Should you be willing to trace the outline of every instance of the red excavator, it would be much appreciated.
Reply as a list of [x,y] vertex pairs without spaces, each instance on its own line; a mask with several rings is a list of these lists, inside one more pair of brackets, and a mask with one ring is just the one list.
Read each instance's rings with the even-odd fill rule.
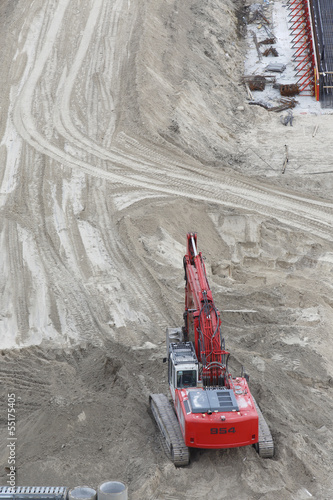
[[229,448],[253,445],[262,458],[271,458],[274,453],[274,444],[269,428],[256,402],[250,392],[248,385],[249,377],[245,374],[234,379],[228,369],[229,352],[225,350],[224,340],[221,336],[220,328],[221,324],[220,315],[214,304],[212,293],[209,286],[202,254],[197,252],[197,233],[187,233],[187,250],[184,258],[185,280],[185,326],[181,328],[168,328],[166,338],[167,345],[168,379],[173,405],[164,394],[150,394],[151,410],[162,435],[162,443],[167,454],[176,466],[186,466],[189,462],[189,448]]

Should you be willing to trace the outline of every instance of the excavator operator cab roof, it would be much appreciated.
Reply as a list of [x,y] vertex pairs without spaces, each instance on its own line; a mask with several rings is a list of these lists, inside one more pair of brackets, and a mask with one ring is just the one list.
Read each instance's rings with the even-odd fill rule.
[[175,366],[179,364],[194,364],[198,365],[198,362],[194,347],[192,342],[181,342],[177,343],[171,343],[169,346],[169,356],[172,360]]

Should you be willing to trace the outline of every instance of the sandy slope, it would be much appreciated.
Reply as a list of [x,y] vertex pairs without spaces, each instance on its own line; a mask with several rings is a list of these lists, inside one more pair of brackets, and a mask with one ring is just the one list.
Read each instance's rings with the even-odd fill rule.
[[[314,172],[330,170],[331,116],[297,115],[293,128],[281,126],[279,116],[246,106],[246,96],[240,82],[245,47],[242,39],[241,10],[236,12],[232,1],[126,0],[8,0],[0,3],[2,53],[1,94],[1,260],[1,291],[2,405],[6,404],[6,391],[17,393],[18,405],[17,484],[96,484],[105,479],[121,479],[129,485],[131,498],[181,499],[194,498],[281,499],[330,498],[333,437],[331,418],[333,407],[333,351],[331,344],[333,242],[332,176]],[[162,453],[147,405],[149,391],[167,391],[165,367],[162,363],[165,327],[181,325],[183,305],[182,259],[187,230],[197,230],[217,303],[223,314],[226,343],[232,353],[235,373],[245,364],[251,376],[251,387],[266,416],[278,445],[275,459],[263,462],[252,449],[220,451],[193,451],[190,467],[177,471]],[[1,479],[6,484],[6,427],[1,431]],[[290,160],[286,174],[281,174],[285,144],[289,144]],[[318,133],[312,138],[313,127],[319,123]]]

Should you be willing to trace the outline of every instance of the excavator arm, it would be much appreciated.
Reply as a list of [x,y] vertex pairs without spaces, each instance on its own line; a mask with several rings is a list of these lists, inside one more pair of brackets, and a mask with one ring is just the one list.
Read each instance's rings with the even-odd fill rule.
[[201,253],[197,251],[197,233],[187,233],[187,250],[184,258],[185,278],[186,282],[185,289],[185,312],[184,316],[185,324],[185,338],[194,342],[197,357],[202,366],[202,382],[205,387],[228,386],[227,362],[229,357],[229,352],[224,349],[224,341],[221,337],[220,327],[221,325],[220,313],[215,306],[210,288],[208,282],[205,264]]

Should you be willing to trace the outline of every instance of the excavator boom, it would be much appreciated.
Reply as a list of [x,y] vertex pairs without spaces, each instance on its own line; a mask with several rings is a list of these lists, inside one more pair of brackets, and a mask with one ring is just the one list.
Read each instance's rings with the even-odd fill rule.
[[198,359],[202,364],[202,379],[205,387],[223,386],[228,385],[227,363],[230,353],[224,350],[224,341],[221,337],[220,327],[221,325],[220,314],[215,306],[211,291],[208,282],[204,261],[201,253],[197,252],[197,233],[188,233],[187,238],[187,250],[184,260],[185,278],[186,282],[185,291],[185,311],[184,315],[185,323],[185,338],[194,342]]

